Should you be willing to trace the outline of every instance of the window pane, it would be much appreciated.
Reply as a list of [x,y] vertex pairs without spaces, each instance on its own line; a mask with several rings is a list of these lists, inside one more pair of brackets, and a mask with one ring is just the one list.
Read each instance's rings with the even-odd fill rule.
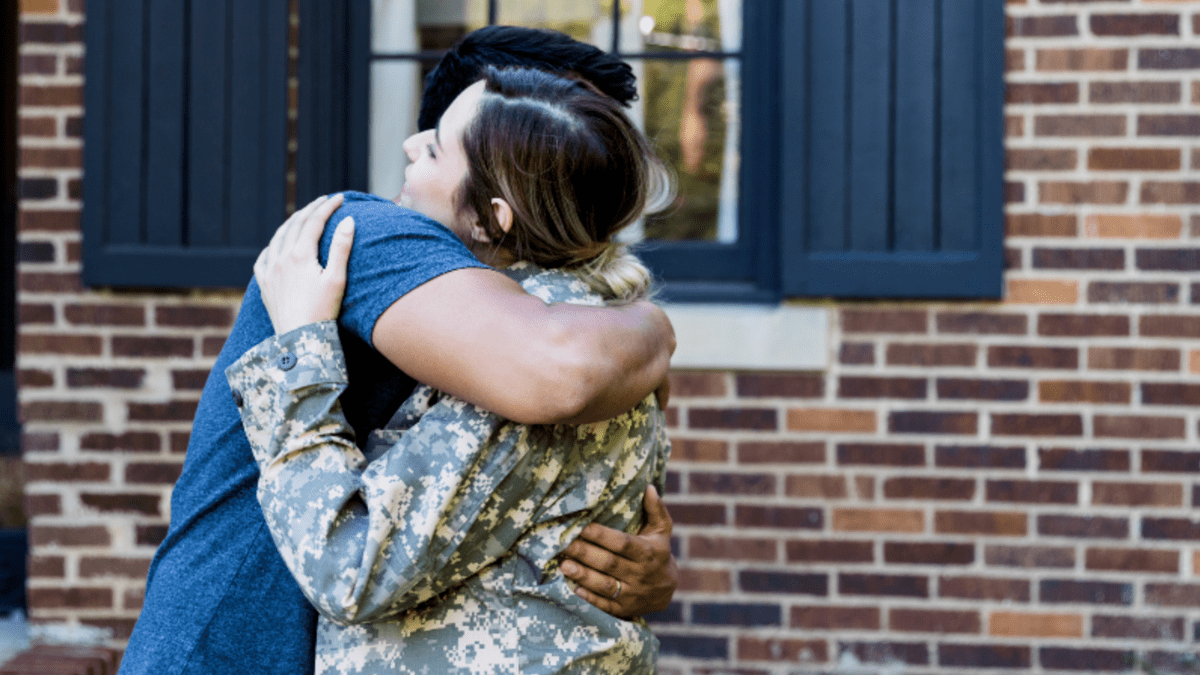
[[646,59],[639,70],[640,111],[647,136],[656,144],[660,156],[675,172],[678,195],[673,205],[663,212],[645,219],[644,234],[645,239],[717,241],[727,243],[737,241],[737,219],[739,144],[740,63],[738,59],[706,59],[666,60]]
[[416,0],[416,23],[418,28],[419,46],[421,50],[446,50],[469,32],[486,25],[488,21],[488,4],[486,0]]
[[[742,0],[642,0],[636,4],[642,5],[638,22],[646,51],[664,50],[669,51],[713,51],[740,52],[742,40]],[[633,46],[622,43],[622,52],[634,52]]]
[[550,29],[565,33],[580,41],[593,44],[607,50],[611,48],[611,30],[612,0],[499,0],[497,22],[501,24]]
[[374,62],[371,66],[371,97],[369,155],[369,192],[390,198],[398,194],[403,185],[403,172],[408,163],[402,147],[404,140],[416,131],[419,102],[422,88],[421,63],[415,60],[388,60]]

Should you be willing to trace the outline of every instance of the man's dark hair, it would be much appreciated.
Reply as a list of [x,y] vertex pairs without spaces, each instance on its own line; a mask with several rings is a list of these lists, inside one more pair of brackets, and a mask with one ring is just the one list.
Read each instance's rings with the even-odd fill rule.
[[521,27],[493,25],[470,32],[448,51],[426,78],[418,120],[419,131],[435,127],[440,117],[461,91],[480,79],[485,66],[501,67],[516,66],[537,69],[560,74],[572,74],[586,80],[602,92],[626,106],[636,98],[635,77],[630,66],[619,58],[592,45],[580,42],[561,32]]

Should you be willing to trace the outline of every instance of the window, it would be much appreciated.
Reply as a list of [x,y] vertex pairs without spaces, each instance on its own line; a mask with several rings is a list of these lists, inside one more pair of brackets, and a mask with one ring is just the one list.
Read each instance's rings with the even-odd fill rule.
[[[950,0],[428,0],[291,0],[299,25],[296,203],[324,191],[355,187],[387,195],[398,192],[405,159],[400,144],[414,129],[422,77],[453,42],[472,29],[494,22],[553,27],[620,54],[635,66],[642,96],[633,112],[679,174],[680,196],[674,208],[643,223],[643,256],[663,279],[669,300],[769,302],[788,297],[998,297],[1002,270],[1003,3]],[[88,44],[84,272],[87,283],[129,285],[241,285],[256,251],[283,216],[288,162],[286,59],[288,0],[198,3],[113,1],[88,5]]]

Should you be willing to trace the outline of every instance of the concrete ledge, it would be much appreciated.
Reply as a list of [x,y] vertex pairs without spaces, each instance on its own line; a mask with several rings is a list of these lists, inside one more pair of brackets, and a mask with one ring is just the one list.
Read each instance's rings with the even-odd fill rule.
[[769,306],[718,304],[674,304],[663,306],[676,329],[677,347],[671,366],[677,369],[794,370],[826,370],[829,366],[829,310],[810,306]]

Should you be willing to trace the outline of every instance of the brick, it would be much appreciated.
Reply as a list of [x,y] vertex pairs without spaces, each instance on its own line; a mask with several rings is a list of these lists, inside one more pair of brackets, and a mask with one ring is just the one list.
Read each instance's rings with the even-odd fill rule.
[[1183,505],[1183,495],[1182,486],[1177,483],[1145,483],[1102,481],[1094,481],[1092,488],[1092,505],[1179,507]]
[[1200,607],[1200,585],[1196,584],[1168,583],[1146,583],[1145,588],[1145,602],[1150,605],[1182,607]]
[[145,326],[145,310],[142,306],[128,305],[98,304],[90,304],[69,303],[64,308],[64,315],[70,323],[78,325],[133,326]]
[[876,429],[876,415],[874,410],[834,409],[813,409],[788,409],[787,414],[787,430],[792,431],[825,432],[853,432],[874,433]]
[[61,579],[65,577],[65,559],[60,556],[31,556],[28,560],[27,572],[30,577],[42,579],[51,578]]
[[800,605],[791,607],[789,622],[790,627],[811,630],[878,630],[881,626],[880,609],[873,607],[851,606],[810,606]]
[[34,293],[78,293],[82,291],[82,287],[78,273],[72,272],[63,273],[51,272],[19,272],[18,277],[18,289],[23,292]]
[[1093,435],[1097,438],[1131,438],[1168,439],[1185,437],[1184,418],[1160,416],[1106,415],[1095,415],[1093,419]]
[[160,496],[156,495],[123,493],[119,494],[108,494],[84,493],[80,495],[81,503],[88,508],[107,513],[134,513],[155,516],[160,515]]
[[1005,55],[1005,72],[1016,72],[1025,70],[1025,54],[1023,50],[1015,49],[1007,49]]
[[1106,449],[1085,449],[1079,450],[1067,448],[1043,448],[1038,450],[1039,468],[1045,471],[1128,471],[1131,465],[1128,450]]
[[678,371],[672,371],[670,375],[670,385],[672,395],[678,397],[721,397],[726,395],[725,375],[719,373]]
[[899,663],[911,665],[925,665],[929,663],[929,653],[927,645],[923,643],[913,643],[874,640],[863,642],[838,641],[837,646],[837,653],[852,655],[856,662],[871,664],[885,664],[889,667],[894,667]]
[[693,408],[688,411],[688,427],[695,429],[725,429],[768,430],[773,431],[778,428],[777,415],[775,409],[747,408]]
[[926,333],[928,329],[928,315],[926,311],[903,310],[858,310],[844,309],[841,313],[842,330],[847,333]]
[[1191,406],[1200,405],[1200,385],[1177,383],[1142,383],[1141,388],[1141,395],[1142,403],[1148,405],[1187,405]]
[[46,388],[53,387],[55,380],[54,373],[51,371],[36,369],[21,369],[17,371],[17,386],[19,389],[34,388]]
[[699,569],[680,567],[678,571],[678,590],[688,592],[728,593],[731,589],[730,571],[722,569]]
[[839,363],[847,365],[870,365],[875,363],[874,346],[872,343],[843,343],[839,349]]
[[1103,671],[1126,671],[1132,661],[1133,651],[1108,649],[1052,647],[1044,646],[1039,648],[1039,662],[1043,668],[1084,671],[1091,673]]
[[1152,640],[1174,640],[1179,641],[1184,639],[1184,620],[1180,617],[1160,617],[1093,615],[1091,637],[1147,639]]
[[800,475],[786,476],[785,483],[785,494],[790,497],[824,499],[844,499],[847,495],[846,482],[844,476]]
[[[1034,120],[1034,135],[1041,137],[1120,137],[1126,135],[1126,117],[1118,115],[1037,115]],[[1048,200],[1042,198],[1043,204]]]
[[700,440],[671,438],[672,458],[676,461],[699,462],[727,462],[729,453],[727,442],[718,440]]
[[[1088,353],[1088,368],[1101,370],[1179,371],[1181,364],[1181,356],[1178,349],[1109,348],[1101,347],[1090,347]],[[1139,331],[1145,331],[1140,325]]]
[[1004,251],[1004,270],[1018,270],[1024,268],[1023,255],[1023,250],[1013,247],[1006,247]]
[[871,398],[926,399],[926,380],[922,378],[844,376],[839,378],[837,396],[841,398]]
[[895,343],[887,345],[886,358],[888,365],[929,366],[975,366],[977,347],[972,344],[900,344]]
[[991,545],[984,548],[984,560],[988,566],[1031,568],[1071,568],[1075,566],[1075,558],[1074,549],[1069,547],[1037,546],[1005,546]]
[[1200,115],[1139,115],[1137,119],[1137,136],[1188,137],[1200,135]]
[[50,452],[59,450],[59,437],[57,433],[34,433],[26,431],[21,434],[21,448],[23,453]]
[[30,609],[41,610],[67,608],[75,609],[98,608],[111,608],[113,604],[113,597],[112,590],[107,588],[75,587],[54,588],[34,587],[27,590]]
[[1141,548],[1120,549],[1116,548],[1088,548],[1085,555],[1085,569],[1097,570],[1177,574],[1179,570],[1179,552]]
[[[19,57],[18,73],[22,75],[52,75],[57,74],[57,66],[58,60],[56,56],[52,54],[26,54]],[[35,118],[41,121],[49,121],[53,125],[53,118]],[[55,135],[52,133],[44,135]],[[25,135],[22,131],[21,135]]]
[[103,526],[63,526],[57,527],[41,525],[34,523],[29,526],[29,541],[31,547],[54,546],[70,547],[74,546],[93,547],[106,547],[111,545],[108,529]]
[[691,658],[718,659],[724,660],[729,658],[729,639],[725,637],[718,637],[698,635],[672,635],[655,632],[659,640],[660,653],[665,656],[675,656]]
[[128,403],[128,420],[133,421],[191,421],[194,417],[198,401],[176,400],[163,403]]
[[670,512],[675,525],[723,525],[727,523],[726,512],[725,504],[715,504],[671,503]]
[[1039,247],[1033,249],[1033,267],[1041,269],[1103,270],[1119,270],[1124,269],[1124,249],[1086,249],[1064,248],[1045,248]]
[[948,445],[935,447],[935,465],[941,467],[974,468],[1024,468],[1026,464],[1024,447],[974,446]]
[[79,107],[83,105],[83,89],[81,85],[21,85],[19,89],[18,105],[23,108],[46,106],[47,107]]
[[1009,279],[1006,283],[1005,301],[1009,304],[1075,304],[1079,297],[1079,281],[1069,280],[1019,279]]
[[192,305],[181,306],[160,306],[155,308],[155,325],[166,327],[203,328],[227,328],[231,326],[233,321],[233,311],[228,307],[216,307]]
[[1053,37],[1078,35],[1077,21],[1075,15],[1055,15],[1053,16],[1011,17],[1006,17],[1006,35],[1010,37]]
[[777,558],[776,540],[772,538],[747,538],[692,536],[688,538],[689,558],[699,559],[750,560],[764,562],[774,562]]
[[1028,399],[1029,387],[1029,382],[1021,380],[992,380],[961,378],[939,378],[936,382],[937,395],[938,399],[955,400],[977,400],[1019,401]]
[[976,435],[978,427],[978,415],[973,412],[939,411],[896,411],[890,413],[888,417],[888,425],[890,433],[936,433]]
[[1200,473],[1200,452],[1143,449],[1141,456],[1141,469],[1142,473],[1157,472],[1188,473]]
[[1128,404],[1131,399],[1131,385],[1126,382],[1107,382],[1072,380],[1066,381],[1042,381],[1038,383],[1039,400],[1043,402],[1058,402],[1121,403]]
[[1175,337],[1195,339],[1200,333],[1200,316],[1162,315],[1142,315],[1139,320],[1139,335],[1143,337]]
[[1101,71],[1126,70],[1129,54],[1129,49],[1038,49],[1036,53],[1036,69],[1040,71]]
[[1096,171],[1178,171],[1182,164],[1181,151],[1177,149],[1123,148],[1091,148],[1088,153],[1088,169]]
[[820,508],[808,508],[798,507],[737,505],[735,511],[735,524],[739,527],[765,527],[795,529],[822,529],[824,524],[823,513]]
[[1000,611],[991,613],[989,617],[989,634],[994,636],[1013,637],[1083,637],[1083,616],[1076,614],[1056,614]]
[[888,625],[891,630],[905,632],[952,633],[967,633],[976,634],[981,631],[981,620],[977,611],[935,610],[904,608],[894,608],[889,611]]
[[875,478],[872,476],[855,476],[855,483],[857,496],[860,500],[873,501],[875,497]]
[[79,562],[79,577],[84,578],[107,577],[121,577],[133,579],[140,581],[145,579],[151,562],[149,558],[97,557],[82,557]]
[[1026,579],[1012,579],[985,577],[943,577],[939,578],[938,585],[939,597],[975,600],[988,600],[1004,602],[1028,602],[1030,598],[1030,581]]
[[790,563],[874,563],[874,545],[868,541],[848,541],[840,540],[793,540],[785,543],[786,559]]
[[1078,504],[1078,483],[1065,481],[1011,480],[987,480],[986,485],[986,499],[990,502],[1029,503],[1046,504]]
[[20,303],[18,307],[18,320],[21,325],[42,324],[53,324],[55,321],[55,310],[53,305],[37,303]]
[[1031,663],[1031,649],[1027,646],[990,645],[985,644],[937,644],[937,660],[941,666],[979,668],[1028,668]]
[[824,463],[826,455],[825,444],[821,442],[794,442],[780,441],[778,442],[741,442],[737,444],[737,461],[742,464],[773,463],[801,464],[806,463]]
[[135,368],[67,368],[67,387],[76,388],[103,388],[136,389],[142,386],[145,375],[145,369]]
[[1200,68],[1200,49],[1190,48],[1154,48],[1154,49],[1138,49],[1138,68],[1142,70],[1179,70]]
[[54,244],[50,242],[34,241],[26,241],[18,243],[17,257],[18,261],[25,263],[53,263],[55,260],[55,248]]
[[773,374],[739,374],[736,378],[737,395],[743,397],[819,398],[824,396],[824,377],[819,375]]
[[133,452],[156,452],[161,450],[162,446],[160,433],[149,431],[143,432],[131,431],[119,434],[96,432],[83,435],[79,440],[81,450]]
[[1028,330],[1028,320],[1025,315],[1016,313],[976,312],[937,312],[937,333],[967,333],[981,335],[1025,335]]
[[884,542],[884,561],[890,564],[925,564],[948,565],[971,565],[975,559],[975,546],[970,543],[950,543],[946,542],[930,543],[918,543]]
[[1006,436],[1081,436],[1083,432],[1082,417],[1074,414],[993,414],[991,416],[991,431],[993,435]]
[[1179,35],[1179,14],[1162,13],[1160,14],[1095,14],[1090,17],[1090,28],[1094,35],[1101,36],[1175,35]]
[[986,512],[964,511],[938,511],[934,518],[934,530],[940,534],[969,534],[991,536],[1025,536],[1028,530],[1027,515],[1021,512]]
[[756,661],[826,662],[829,656],[826,642],[822,640],[810,640],[773,638],[739,637],[737,643],[737,657],[739,661]]
[[853,509],[834,509],[832,513],[832,526],[834,531],[849,532],[903,532],[918,533],[924,531],[924,513],[918,510],[900,509],[875,509],[855,508]]
[[32,401],[19,404],[19,419],[23,422],[97,422],[103,420],[103,407],[101,403],[89,401],[71,401]]
[[1018,115],[1005,115],[1005,137],[1010,138],[1018,138],[1025,136],[1024,129],[1025,126],[1023,117]]
[[688,481],[688,492],[696,494],[768,495],[774,495],[776,491],[776,483],[775,476],[768,474],[750,474],[691,472]]
[[925,453],[923,445],[913,444],[855,443],[843,443],[836,446],[838,464],[842,466],[865,465],[896,466],[925,466]]
[[1179,103],[1181,99],[1181,88],[1179,82],[1138,81],[1140,82],[1093,82],[1089,83],[1088,99],[1090,103],[1106,104],[1129,103]]
[[1200,524],[1185,518],[1153,518],[1143,517],[1141,524],[1141,538],[1148,540],[1173,540],[1177,541],[1200,540]]
[[828,596],[828,576],[824,574],[802,573],[792,573],[765,571],[744,570],[738,574],[739,586],[745,592],[778,594],[824,596]]
[[113,336],[111,340],[112,351],[114,356],[125,357],[150,358],[190,358],[194,356],[195,348],[194,339],[190,338],[123,336]]
[[925,499],[948,500],[968,500],[973,498],[975,491],[975,483],[974,479],[931,478],[908,476],[887,478],[883,484],[883,495],[889,499]]
[[82,148],[27,147],[22,147],[19,151],[19,166],[23,168],[47,168],[51,169],[72,168],[78,168],[82,166]]
[[775,604],[749,603],[699,603],[692,603],[691,623],[695,625],[763,626],[778,626],[782,624],[782,614],[780,606]]
[[1077,103],[1079,99],[1079,84],[1074,82],[1059,82],[1057,83],[1008,83],[1005,89],[1006,104],[1056,104]]
[[1138,269],[1162,271],[1193,271],[1200,270],[1200,249],[1138,249],[1135,254]]
[[[1064,215],[1060,214],[1052,215],[1036,213],[1027,213],[1023,214],[1006,214],[1005,219],[1005,236],[1050,237],[1073,237],[1077,235],[1077,216],[1073,214]],[[1075,154],[1071,150],[1069,166],[1064,159],[1055,164],[1053,168],[1066,170],[1075,168],[1076,163]]]
[[1179,181],[1145,181],[1142,185],[1139,198],[1141,204],[1160,204],[1189,205],[1200,204],[1200,181],[1183,182]]
[[190,436],[189,432],[170,432],[169,437],[169,448],[171,453],[185,453],[188,447]]
[[80,224],[80,213],[77,209],[73,211],[53,210],[32,210],[23,207],[18,213],[18,232],[65,232],[78,231]]
[[1179,284],[1171,283],[1104,282],[1092,282],[1088,284],[1087,299],[1089,303],[1155,304],[1177,304],[1180,296]]
[[27,178],[29,179],[18,179],[17,194],[18,198],[24,200],[44,200],[56,198],[58,194],[58,180],[53,178]]
[[1176,215],[1142,214],[1131,215],[1115,214],[1098,214],[1086,216],[1084,230],[1085,236],[1103,238],[1162,239],[1178,239],[1182,233],[1182,220]]
[[148,546],[157,547],[165,538],[169,527],[165,525],[138,525],[135,530],[136,544],[140,546]]
[[[62,515],[61,500],[60,495],[50,494],[45,495],[39,494],[32,494],[26,493],[23,498],[23,505],[24,515],[29,518],[44,515]],[[15,509],[15,504],[11,504],[10,507]],[[18,501],[14,499],[13,502]]]
[[859,574],[839,573],[838,578],[839,594],[844,595],[856,595],[902,597],[914,597],[925,598],[929,596],[928,585],[928,578],[922,576],[904,575]]
[[1068,171],[1076,168],[1077,156],[1075,150],[1045,149],[1009,149],[1005,154],[1006,169],[1021,171]]

